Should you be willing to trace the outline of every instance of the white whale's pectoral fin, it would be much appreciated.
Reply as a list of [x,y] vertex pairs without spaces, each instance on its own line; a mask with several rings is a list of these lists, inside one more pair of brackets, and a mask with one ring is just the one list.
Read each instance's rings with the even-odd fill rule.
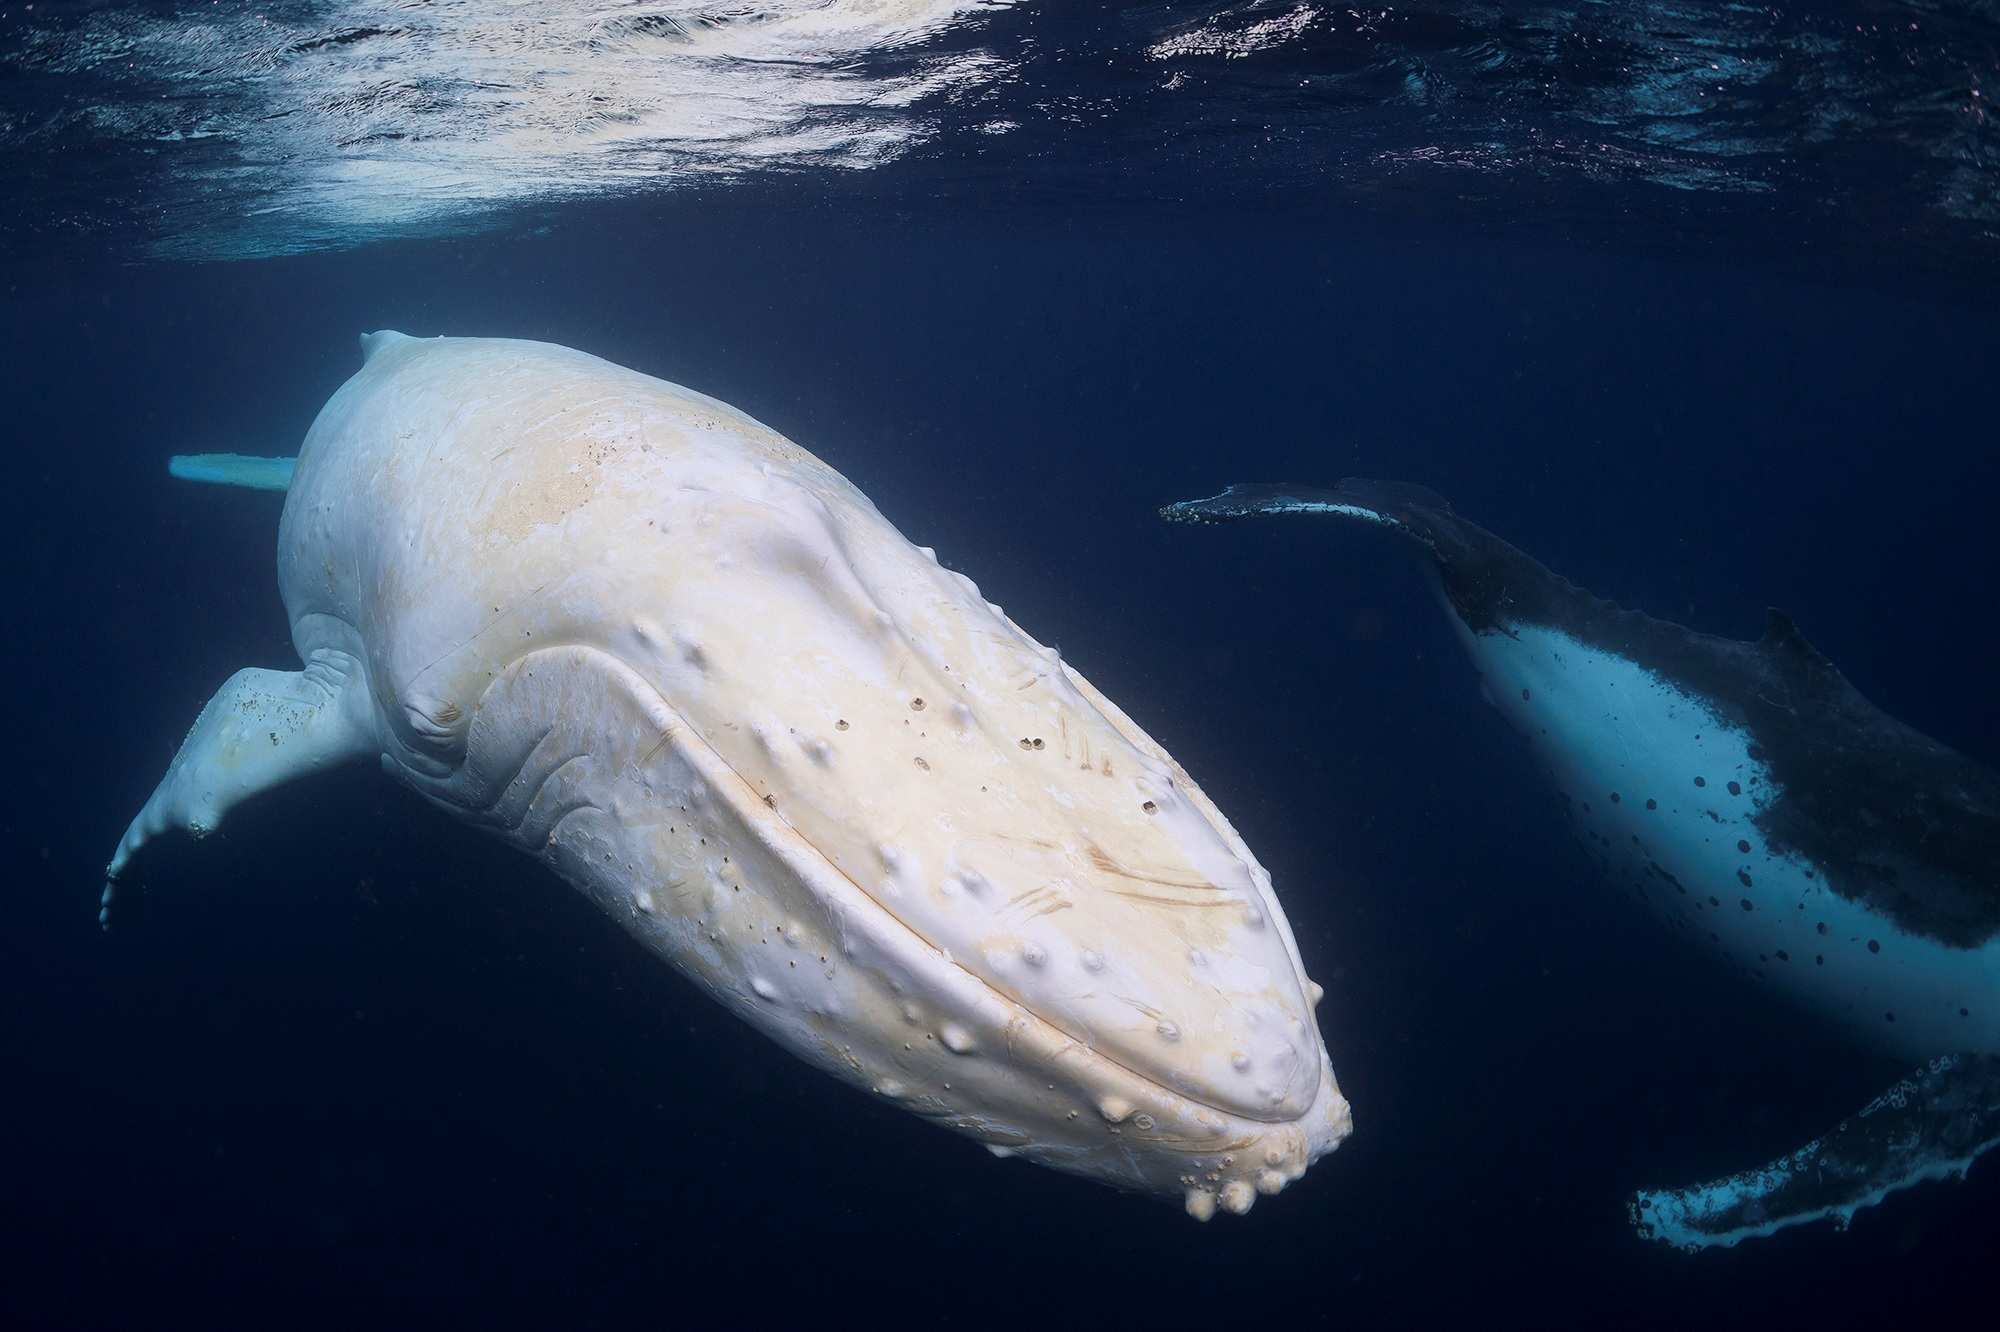
[[1639,1235],[1690,1251],[1735,1245],[1792,1226],[1829,1218],[1844,1229],[1857,1211],[1879,1202],[1891,1192],[1928,1180],[1964,1175],[1977,1157],[2000,1143],[2000,1056],[1964,1054],[1933,1059],[1822,1137],[1777,1161],[1727,1178],[1679,1189],[1638,1192],[1628,1209]]
[[366,678],[356,661],[345,653],[323,649],[312,653],[304,670],[295,673],[245,668],[230,678],[203,709],[158,786],[128,828],[108,866],[99,922],[108,926],[114,883],[127,873],[134,856],[157,835],[181,829],[199,838],[214,830],[229,811],[245,799],[341,762],[366,757],[376,749]]

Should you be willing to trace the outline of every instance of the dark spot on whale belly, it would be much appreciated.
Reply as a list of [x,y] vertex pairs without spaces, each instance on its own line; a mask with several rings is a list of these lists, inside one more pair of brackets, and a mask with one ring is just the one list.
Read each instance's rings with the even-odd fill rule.
[[1657,810],[1657,800],[1650,798],[1646,802],[1646,808],[1649,810]]
[[1694,779],[1694,785],[1699,788],[1706,786],[1705,777],[1697,775]]
[[1777,959],[1783,962],[1789,962],[1789,955],[1787,951],[1781,949],[1776,951],[1775,955]]
[[1735,875],[1745,887],[1753,886],[1752,878],[1746,870],[1739,868]]
[[1867,944],[1868,950],[1872,953],[1880,953],[1880,947],[1879,941],[1870,939]]
[[1619,793],[1614,791],[1609,794],[1610,803],[1617,804],[1621,803],[1621,797]]
[[1826,935],[1828,932],[1828,927],[1824,921],[1818,923],[1816,927],[1817,931],[1820,935]]
[[1746,897],[1740,900],[1740,907],[1746,912],[1752,911],[1754,908],[1752,901]]
[[1739,839],[1737,843],[1738,852],[1748,854],[1751,850],[1751,844],[1746,840]]
[[1524,687],[1521,691],[1521,696],[1524,701],[1528,701],[1531,697],[1530,689]]
[[1739,796],[1741,793],[1741,787],[1738,782],[1733,780],[1728,782],[1726,788],[1732,796]]

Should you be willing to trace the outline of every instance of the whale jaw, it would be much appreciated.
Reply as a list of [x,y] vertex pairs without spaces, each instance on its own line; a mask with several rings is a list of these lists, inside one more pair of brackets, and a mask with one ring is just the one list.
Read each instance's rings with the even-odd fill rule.
[[[446,778],[401,773],[419,792],[544,860],[637,938],[740,1017],[814,1065],[873,1097],[976,1139],[993,1151],[1142,1193],[1179,1198],[1201,1220],[1282,1190],[1349,1134],[1352,1119],[1323,1050],[1316,1046],[1304,1108],[1251,1116],[1191,1096],[1170,1062],[1137,1069],[1065,1031],[1038,1011],[1070,973],[1101,977],[1113,964],[1084,954],[1045,954],[1031,964],[1050,973],[1050,984],[1023,995],[1002,990],[926,939],[859,885],[719,753],[631,665],[595,649],[562,646],[523,655],[486,690],[468,722],[464,763]],[[1209,1036],[1194,1023],[1161,1046],[1187,1048],[1198,1062]]]

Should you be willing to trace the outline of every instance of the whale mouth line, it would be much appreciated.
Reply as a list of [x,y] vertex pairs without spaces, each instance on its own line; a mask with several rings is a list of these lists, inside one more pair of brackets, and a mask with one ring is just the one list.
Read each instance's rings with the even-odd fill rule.
[[752,815],[746,822],[754,831],[756,806],[761,808],[810,852],[816,864],[853,888],[857,895],[926,949],[930,956],[972,981],[995,1000],[1050,1029],[1064,1041],[1166,1096],[1192,1106],[1245,1122],[1276,1125],[1303,1122],[1319,1104],[1325,1079],[1315,1079],[1310,1092],[1294,1114],[1272,1116],[1221,1105],[1169,1084],[1120,1060],[1101,1046],[1072,1033],[1029,1004],[1002,991],[989,980],[972,971],[846,873],[812,839],[790,822],[777,804],[759,795],[755,786],[695,728],[650,680],[628,663],[601,648],[579,642],[577,649],[604,656],[637,683],[642,683],[662,710],[678,723],[675,738],[698,744],[717,769],[730,775],[750,799],[740,808]]

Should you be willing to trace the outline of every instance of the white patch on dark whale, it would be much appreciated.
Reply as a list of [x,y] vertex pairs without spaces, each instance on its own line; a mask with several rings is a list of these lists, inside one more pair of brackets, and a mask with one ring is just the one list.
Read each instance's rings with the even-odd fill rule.
[[1976,1021],[1968,1015],[1973,998],[1989,991],[2000,966],[2000,948],[1956,949],[1904,931],[1891,920],[1828,889],[1822,869],[1796,854],[1768,848],[1755,820],[1778,795],[1765,764],[1752,756],[1752,742],[1704,701],[1643,666],[1542,625],[1513,625],[1506,631],[1470,632],[1455,619],[1468,650],[1489,680],[1492,701],[1531,744],[1568,800],[1569,812],[1610,879],[1628,888],[1681,931],[1885,1050],[1910,1058],[1995,1043],[2000,1010],[1989,1003]]

